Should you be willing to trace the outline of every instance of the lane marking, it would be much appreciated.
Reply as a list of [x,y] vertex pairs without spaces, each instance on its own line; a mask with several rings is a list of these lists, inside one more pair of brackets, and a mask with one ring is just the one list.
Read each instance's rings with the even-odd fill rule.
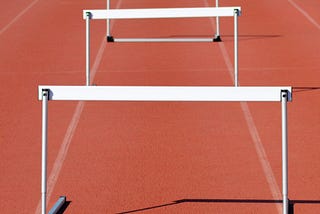
[[[253,119],[252,115],[247,102],[240,102],[241,109],[242,111],[247,125],[252,139],[254,144],[255,149],[257,154],[265,176],[270,190],[272,195],[273,199],[278,200],[282,198],[282,195],[279,187],[276,180],[272,169],[266,153],[258,131]],[[233,66],[230,59],[225,46],[223,42],[219,42],[219,47],[221,51],[230,75],[230,76],[233,82],[234,81]],[[279,214],[283,213],[282,212],[282,205],[278,203],[276,205]]]
[[[49,202],[56,183],[67,155],[69,147],[72,141],[74,134],[79,122],[82,113],[85,105],[85,101],[79,101],[74,112],[70,123],[68,127],[62,143],[50,174],[47,180],[47,203]],[[104,34],[97,54],[93,65],[91,69],[91,80],[93,80],[97,72],[106,47],[106,38]],[[40,197],[35,213],[40,214],[41,212],[41,199]],[[117,4],[116,8],[119,8],[123,0],[119,0]],[[112,27],[114,22],[110,26],[110,30]]]
[[[272,196],[275,200],[278,200],[282,198],[282,195],[279,187],[276,180],[272,169],[259,134],[259,133],[255,124],[251,113],[247,102],[240,102],[241,109],[242,111],[247,125],[252,139],[254,144],[255,149],[257,154],[264,173],[271,192]],[[222,53],[223,53],[223,57],[228,68],[229,74],[232,79],[233,83],[234,83],[233,65],[232,64],[229,56],[226,50],[224,43],[220,42],[219,47]],[[281,214],[282,212],[282,208],[281,204],[277,203],[276,205],[277,207],[278,213]]]
[[[270,190],[272,195],[273,199],[278,200],[282,198],[282,195],[280,191],[279,187],[277,183],[272,169],[266,153],[258,131],[249,108],[247,102],[240,102],[241,109],[242,111],[252,139],[259,161],[261,165],[268,184]],[[228,72],[234,84],[234,68],[224,43],[220,41],[218,44],[220,49],[228,71]],[[278,203],[276,205],[279,214],[283,213],[282,212],[282,205]],[[213,18],[209,18],[213,26],[215,26],[215,22]],[[206,6],[210,6],[207,0],[204,0]]]
[[295,8],[310,22],[317,28],[320,30],[320,24],[314,19],[304,10],[296,3],[292,0],[288,0],[289,3]]
[[6,25],[0,30],[0,36],[7,30],[16,22],[27,12],[40,0],[35,0],[32,2],[24,9],[17,15]]
[[[61,170],[64,162],[66,158],[68,151],[70,145],[81,116],[85,103],[84,101],[79,101],[74,112],[61,145],[57,156],[54,162],[54,164],[50,174],[47,180],[47,203],[49,202],[56,183],[58,179]],[[106,40],[105,36],[104,36],[102,41],[97,55],[91,70],[92,71],[91,75],[92,79],[92,81],[98,69],[103,54],[105,49],[106,44],[105,40]],[[41,212],[41,197],[40,199],[35,213],[37,214]]]

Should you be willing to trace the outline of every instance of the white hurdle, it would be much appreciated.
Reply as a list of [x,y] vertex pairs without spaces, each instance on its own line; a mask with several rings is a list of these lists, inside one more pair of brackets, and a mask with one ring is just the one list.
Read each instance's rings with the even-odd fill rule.
[[[113,42],[116,41],[123,41],[142,42],[209,42],[213,40],[211,38],[207,39],[201,38],[189,38],[191,39],[185,38],[165,38],[167,39],[161,38],[156,39],[154,38],[141,38],[129,40],[127,39],[124,40],[120,39],[116,39],[111,36],[110,19],[107,19],[106,22],[106,29],[107,41]],[[216,19],[216,32],[213,39],[214,42],[219,42],[221,41],[220,32],[220,27],[219,16],[217,16]],[[106,9],[109,10],[111,9],[111,0],[107,0],[106,3]],[[215,6],[216,8],[219,7],[219,0],[216,0],[215,2]]]
[[190,101],[194,102],[205,101],[219,101],[227,102],[252,101],[281,102],[282,112],[282,178],[283,214],[288,214],[288,165],[287,110],[287,102],[292,100],[292,87],[204,87],[188,86],[190,87],[176,86],[38,86],[38,97],[42,102],[42,172],[41,176],[42,186],[42,214],[46,213],[46,207],[47,159],[48,113],[48,101],[53,100],[76,101],[74,100],[95,101]]
[[[168,8],[146,9],[112,9],[106,10],[102,9],[90,10],[83,10],[83,17],[86,21],[86,85],[89,86],[90,84],[90,20],[93,19],[103,20],[118,19],[142,19],[173,18],[190,18],[213,17],[234,17],[234,82],[235,86],[238,86],[238,17],[241,13],[241,7],[199,7],[197,8]],[[146,41],[153,42],[169,42],[167,41],[176,42],[206,42],[209,40],[205,38],[174,38],[170,40],[166,38],[158,38],[150,39],[150,38]],[[122,39],[117,41],[130,42],[145,42],[146,40],[142,38],[129,38],[127,39]],[[113,38],[109,37],[109,40],[114,40]]]

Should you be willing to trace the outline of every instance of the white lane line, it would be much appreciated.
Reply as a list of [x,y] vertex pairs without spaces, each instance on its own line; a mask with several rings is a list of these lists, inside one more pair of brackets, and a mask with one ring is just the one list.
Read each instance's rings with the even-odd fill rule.
[[[262,142],[255,124],[251,113],[248,106],[247,102],[240,102],[240,105],[247,124],[251,137],[253,141],[254,145],[256,151],[261,165],[271,192],[272,196],[275,200],[278,200],[282,198],[281,195],[280,190],[274,175],[269,161]],[[230,77],[234,80],[233,75],[234,77],[233,70],[233,66],[231,62],[230,58],[226,50],[224,43],[220,42],[219,47],[221,51],[229,72]],[[282,212],[282,208],[281,204],[277,203],[276,205],[277,207],[278,213],[281,214]]]
[[[76,129],[80,119],[81,114],[83,110],[85,103],[84,101],[79,101],[74,112],[61,145],[57,156],[54,162],[54,164],[50,174],[47,181],[47,202],[49,202],[55,185],[57,181],[64,162],[66,158],[68,151],[70,145]],[[97,55],[91,70],[92,71],[91,75],[93,80],[98,68],[101,61],[102,56],[104,52],[106,44],[105,40],[106,40],[105,36],[104,36],[102,41]],[[35,213],[37,214],[41,212],[41,199],[40,199]]]
[[295,8],[306,18],[307,18],[307,20],[313,24],[316,28],[320,30],[320,24],[315,20],[304,10],[296,3],[292,0],[288,0],[289,3]]
[[[266,153],[258,131],[249,108],[247,102],[240,102],[241,109],[245,118],[246,123],[248,127],[255,149],[261,165],[267,181],[270,190],[272,195],[273,199],[278,200],[282,198],[280,190],[275,178]],[[230,76],[234,84],[234,74],[233,65],[229,56],[226,48],[223,42],[219,42],[218,44],[221,51]],[[276,206],[279,214],[283,213],[282,212],[282,208],[281,204],[277,203]],[[215,23],[214,19],[210,18],[213,27]],[[210,6],[207,0],[204,0],[206,6]]]
[[[257,129],[255,124],[251,113],[248,106],[247,102],[240,102],[241,108],[244,114],[249,130],[251,136],[253,140],[255,148],[262,166],[265,175],[271,191],[272,195],[275,200],[278,200],[282,198],[281,192],[274,175],[269,161],[263,145]],[[278,212],[282,214],[282,207],[281,205],[277,203]]]
[[[62,143],[50,174],[47,181],[47,203],[49,202],[56,183],[67,155],[68,151],[70,145],[81,116],[85,103],[84,101],[79,101],[77,105],[73,115],[70,123],[68,127]],[[93,81],[98,69],[105,50],[106,44],[106,38],[104,34],[97,54],[93,65],[91,69],[91,80]],[[40,197],[35,213],[37,214],[41,213],[41,199]],[[120,7],[122,0],[119,0],[116,8]],[[111,23],[110,28],[113,27]]]
[[[242,111],[247,125],[256,151],[261,165],[267,181],[270,190],[272,195],[273,199],[278,200],[282,198],[279,186],[278,185],[276,180],[272,169],[259,134],[259,133],[255,124],[247,102],[240,102],[241,109]],[[233,66],[231,62],[230,58],[226,50],[226,48],[223,42],[219,42],[219,47],[222,53],[224,60],[229,72],[229,74],[232,80],[234,80],[233,75]],[[282,212],[282,208],[281,204],[277,203],[276,205],[277,207],[278,213],[281,214]]]
[[35,0],[32,2],[24,9],[17,15],[6,25],[0,30],[0,36],[7,30],[16,22],[29,10],[40,0]]

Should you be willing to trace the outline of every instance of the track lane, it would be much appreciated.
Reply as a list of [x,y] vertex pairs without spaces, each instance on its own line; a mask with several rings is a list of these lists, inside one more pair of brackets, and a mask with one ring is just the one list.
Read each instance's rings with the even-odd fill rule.
[[[175,188],[171,185],[177,185],[175,180],[167,183],[157,176],[155,179],[153,172],[151,175],[145,174],[149,171],[148,168],[152,168],[152,164],[161,166],[161,162],[151,160],[148,153],[149,149],[142,146],[146,143],[156,141],[156,143],[151,143],[156,147],[163,146],[151,137],[158,132],[152,133],[150,139],[145,140],[134,133],[130,134],[130,126],[129,119],[133,124],[138,122],[144,124],[143,113],[141,113],[151,111],[137,103],[135,109],[141,109],[137,111],[138,116],[133,117],[137,119],[130,119],[134,114],[130,112],[121,114],[121,118],[128,117],[127,122],[128,131],[126,131],[126,135],[132,135],[133,141],[138,143],[137,148],[132,144],[130,148],[134,149],[138,149],[138,154],[129,151],[118,155],[120,163],[114,162],[114,164],[97,160],[104,160],[103,156],[109,156],[111,151],[108,148],[121,143],[118,148],[119,152],[124,149],[123,143],[131,141],[128,139],[115,142],[110,142],[112,145],[100,145],[104,141],[108,142],[116,136],[120,136],[120,139],[128,137],[125,136],[121,137],[121,128],[116,129],[112,135],[105,140],[103,136],[95,136],[99,128],[102,128],[102,122],[96,121],[92,121],[93,116],[89,115],[103,115],[107,109],[102,107],[101,114],[99,110],[94,110],[94,112],[88,111],[86,118],[83,118],[79,128],[81,130],[86,130],[90,132],[93,139],[89,138],[84,141],[95,143],[96,147],[100,147],[99,151],[105,151],[101,155],[94,152],[87,152],[92,149],[89,142],[82,145],[78,144],[71,145],[74,147],[70,152],[69,160],[66,161],[66,167],[68,170],[62,172],[61,176],[62,176],[61,180],[64,180],[68,178],[70,171],[75,175],[68,184],[61,187],[59,183],[57,185],[57,195],[60,190],[67,188],[71,195],[77,196],[79,200],[77,203],[77,207],[70,207],[72,212],[77,212],[77,210],[94,209],[98,212],[108,212],[112,213],[117,212],[123,212],[143,208],[155,208],[159,205],[163,205],[183,196],[187,196],[192,197],[192,194],[199,195],[195,189],[189,189],[182,194]],[[105,83],[112,84],[131,84],[135,85],[148,84],[152,85],[155,84],[163,84],[184,85],[194,81],[194,77],[198,76],[193,72],[196,68],[196,59],[193,53],[199,53],[199,51],[208,50],[204,45],[195,44],[186,45],[179,44],[175,45],[161,44],[150,44],[140,47],[142,45],[130,44],[112,44],[106,53],[106,56],[101,65],[101,72],[97,72],[97,76],[95,83],[104,85]],[[220,56],[219,51],[216,47],[209,50],[214,52],[207,54],[202,54],[210,61],[210,57],[215,58],[214,61],[216,68],[219,72],[210,72],[210,68],[212,67],[212,62],[207,65],[202,65],[202,66],[198,73],[208,75],[200,78],[196,84],[231,84],[223,59]],[[207,206],[202,206],[196,203],[189,204],[183,204],[180,206],[160,206],[159,209],[150,209],[150,211],[159,212],[171,211],[174,212],[183,212],[184,208],[180,207],[187,207],[195,212],[208,211],[226,210],[226,212],[234,212],[240,204],[234,204],[230,206],[230,204],[214,205],[207,204]],[[260,195],[255,198],[273,198],[268,191],[268,187],[258,161],[253,161],[252,172],[260,169],[260,179],[254,178],[252,182],[257,182],[261,181],[260,185],[265,185],[264,190],[256,194]],[[241,194],[236,197],[245,198],[250,197],[246,191],[242,192],[242,189],[248,189],[251,183],[244,187],[237,183],[234,179],[239,179],[236,177],[230,178],[231,180],[225,181],[225,177],[216,178],[216,185],[223,183],[225,185],[230,184],[235,185],[233,189],[240,189]],[[276,210],[274,204],[270,203],[262,206],[266,209],[260,208],[261,204],[255,204],[252,206],[243,206],[243,213],[248,212],[248,210],[264,210],[267,214],[271,210]],[[76,190],[76,186],[72,182],[76,181],[78,176],[84,177],[84,180],[89,183],[90,187],[84,194]],[[72,164],[78,155],[73,151],[86,151],[81,156],[85,157],[83,164],[80,164],[86,169],[75,169]],[[139,32],[130,30],[125,24],[122,28],[118,27],[121,23],[116,22],[115,29],[124,33],[131,34],[133,36],[144,31]],[[227,198],[232,195],[232,191],[230,192],[226,189],[217,186],[218,191],[216,192],[217,196],[211,198],[218,198],[222,196],[224,190]],[[106,172],[87,173],[89,174],[87,175],[83,173],[103,168],[107,168]],[[171,177],[170,172],[173,171],[167,163],[168,169],[161,167],[161,169],[168,173],[160,173],[165,175],[166,174]],[[140,127],[142,126],[133,125],[135,131],[144,130],[151,125]],[[167,186],[167,188],[161,188],[154,184],[154,180],[159,180],[161,184]],[[99,174],[99,178],[94,178],[106,182],[96,182],[90,177],[94,174]],[[178,153],[180,147],[172,149],[173,156],[182,155]],[[75,135],[75,141],[84,140],[81,136],[82,131],[79,131],[79,136]],[[87,199],[92,201],[93,197],[95,202],[93,204],[86,206],[84,204]],[[226,154],[228,149],[230,149],[230,145],[222,146],[224,152],[220,154]],[[108,190],[108,195],[104,192],[99,191],[99,185]],[[85,166],[84,162],[91,162],[92,158],[94,159],[92,162],[94,169],[90,166]],[[96,109],[101,109],[101,103],[91,105]],[[186,62],[174,66],[173,62],[181,61],[182,59]],[[159,201],[159,199],[168,197],[172,193],[172,199],[165,200],[165,199]],[[236,116],[235,120],[245,122],[240,113],[241,119]],[[141,24],[135,23],[137,27],[131,27],[134,29],[140,29]],[[169,65],[173,65],[174,69],[164,70]],[[160,30],[158,29],[150,27],[154,31],[146,33],[154,33]],[[251,148],[252,154],[257,159],[253,146]],[[179,190],[186,188],[186,183],[183,183]],[[167,50],[168,55],[164,55],[160,50]],[[136,180],[140,181],[143,179],[142,183],[138,182],[133,183],[129,180]],[[134,192],[136,199],[129,194],[127,194],[133,191]],[[108,131],[113,128],[108,126],[106,135],[109,136]],[[152,130],[156,130],[158,126],[156,122]],[[94,131],[90,131],[88,127],[96,127]],[[161,113],[162,117],[164,118],[169,113]],[[246,153],[243,147],[241,150],[245,153],[238,156],[244,155],[247,157]],[[210,194],[210,190],[207,189],[203,194]],[[115,157],[113,155],[108,161],[112,162]],[[174,163],[177,160],[169,158],[170,162]],[[112,192],[112,187],[116,187],[117,192]],[[154,195],[149,202],[147,196]],[[211,29],[210,22],[206,22],[210,30]],[[244,160],[244,156],[243,158],[238,157],[237,161]],[[206,163],[201,163],[201,167],[206,167]],[[111,119],[106,117],[107,125]],[[115,119],[115,121],[109,123],[114,125],[117,124]],[[167,151],[161,151],[165,157]],[[140,154],[142,148],[145,154],[146,155]],[[149,159],[151,166],[146,166]],[[247,137],[250,139],[249,133],[245,132]],[[190,158],[191,155],[187,155],[183,158]],[[197,131],[195,135],[200,135],[200,131]],[[139,162],[143,162],[143,166],[139,166]],[[143,192],[139,192],[139,188],[143,188]],[[133,171],[130,166],[133,168],[140,173]],[[150,177],[150,181],[146,179],[143,177]],[[108,203],[107,209],[103,204]],[[189,117],[193,114],[185,113]],[[152,65],[159,64],[156,68]],[[240,110],[237,104],[237,111],[241,111]],[[120,62],[128,62],[126,65]],[[190,139],[194,139],[193,135],[191,135]],[[203,144],[208,145],[207,140]],[[169,193],[164,191],[171,189]],[[166,144],[171,142],[160,142]],[[171,52],[178,52],[181,51],[179,54]],[[214,78],[217,74],[219,78]],[[178,126],[174,126],[175,131]],[[184,173],[180,169],[179,173]],[[129,54],[120,54],[124,52]],[[222,158],[216,158],[220,161]],[[123,209],[124,207],[128,207],[128,209]],[[213,53],[218,50],[217,54]],[[119,180],[121,175],[122,181]],[[163,26],[167,23],[163,22]],[[177,166],[173,166],[176,170]],[[174,57],[179,55],[179,58]],[[183,25],[181,22],[179,26]],[[205,183],[209,181],[202,181]],[[102,142],[97,144],[96,142]],[[246,171],[242,173],[248,173]],[[127,108],[130,109],[129,105]],[[184,75],[189,73],[189,75]],[[201,193],[199,197],[201,198]]]
[[[0,65],[1,69],[0,76],[2,81],[0,93],[2,101],[0,107],[2,114],[0,125],[1,129],[1,160],[0,170],[2,175],[0,179],[0,186],[2,193],[0,199],[0,211],[8,213],[34,212],[35,206],[40,195],[40,147],[41,141],[39,133],[41,125],[40,114],[41,110],[35,94],[35,89],[40,82],[46,82],[50,84],[79,84],[85,81],[81,74],[84,69],[83,59],[84,55],[84,37],[78,36],[84,27],[78,17],[83,6],[78,4],[61,7],[61,1],[41,1],[32,7],[1,36],[0,41],[1,48],[0,53],[1,58]],[[53,160],[57,153],[57,149],[62,141],[62,137],[67,127],[68,119],[61,120],[57,118],[55,126],[48,125],[53,131],[50,135],[50,143],[49,170],[51,169]],[[50,111],[51,115],[64,118],[69,118],[74,107],[74,103],[62,104],[51,104]],[[56,18],[60,14],[69,14],[64,19]],[[73,8],[72,12],[66,12]]]
[[[292,85],[298,87],[294,96],[293,104],[289,104],[289,174],[290,178],[289,189],[289,196],[291,200],[305,200],[306,203],[296,203],[294,206],[295,213],[315,213],[319,207],[317,203],[312,203],[319,198],[318,192],[314,191],[317,187],[316,176],[319,172],[319,168],[314,165],[320,160],[313,155],[317,150],[318,137],[316,133],[319,128],[316,121],[320,121],[319,113],[314,106],[319,106],[317,86],[319,86],[319,54],[317,53],[319,48],[319,43],[316,38],[319,37],[319,31],[293,7],[287,2],[277,2],[279,9],[271,8],[271,4],[265,8],[266,4],[262,3],[258,5],[248,5],[247,9],[248,13],[246,17],[241,17],[247,20],[242,32],[250,32],[248,37],[244,37],[242,42],[240,42],[240,76],[240,83],[247,85],[257,84],[266,85]],[[280,129],[280,121],[276,118],[268,118],[263,110],[264,107],[279,111],[279,108],[266,105],[249,103],[249,107],[252,109],[253,117],[265,146],[273,170],[278,181],[281,179],[281,164],[279,146],[277,139],[281,136],[279,131],[272,137],[267,134],[275,130]],[[280,12],[287,14],[277,19],[272,19],[281,13]],[[299,135],[307,136],[305,140],[296,137]],[[256,19],[250,18],[258,15],[258,10],[260,19]],[[262,12],[264,7],[268,14]],[[313,95],[315,99],[309,100]],[[255,56],[253,61],[252,59],[253,54]],[[313,121],[311,124],[306,121]],[[308,2],[312,5],[312,0]],[[305,87],[301,92],[297,92]],[[305,163],[305,168],[301,167]]]
[[[96,152],[88,152],[90,147],[86,142],[105,142],[105,140],[94,135],[82,137],[78,132],[74,142],[84,142],[85,146],[71,144],[77,149],[67,157],[66,170],[62,171],[61,180],[68,184],[58,183],[54,194],[58,196],[68,188],[71,198],[76,198],[69,207],[71,212],[83,211],[98,205],[102,212],[106,211],[106,203],[97,200],[86,208],[86,201],[104,194],[106,202],[117,202],[116,197],[123,199],[120,211],[130,211],[142,209],[151,212],[170,212],[178,213],[188,209],[192,212],[212,210],[233,213],[237,210],[269,212],[274,209],[274,203],[265,203],[255,199],[267,199],[271,197],[265,182],[257,184],[255,180],[248,180],[265,191],[254,197],[251,204],[249,199],[240,203],[230,197],[234,191],[226,192],[224,187],[232,185],[239,188],[233,178],[229,180],[217,180],[216,195],[211,195],[207,188],[208,183],[201,181],[200,190],[209,200],[205,203],[198,199],[203,196],[196,193],[196,189],[186,181],[182,182],[170,174],[170,169],[175,169],[185,178],[191,174],[201,174],[201,178],[207,177],[211,173],[189,166],[186,171],[180,168],[185,157],[180,157],[176,163],[166,162],[171,168],[160,165],[161,172],[151,167],[159,162],[145,163],[146,169],[150,169],[153,174],[143,178],[144,170],[131,173],[129,166],[136,166],[158,155],[158,149],[170,158],[175,158],[175,152],[161,146],[161,138],[165,140],[175,139],[185,144],[176,146],[191,156],[195,152],[205,156],[191,161],[204,168],[213,150],[206,151],[209,140],[200,134],[204,131],[212,131],[209,126],[202,127],[205,120],[213,126],[207,115],[193,111],[198,106],[193,104],[184,107],[179,104],[163,104],[161,109],[151,104],[135,105],[129,109],[123,104],[106,104],[107,115],[95,121],[88,119],[106,112],[93,103],[89,106],[97,112],[87,109],[79,132],[87,130],[87,125],[95,127],[112,117],[106,129],[111,131],[103,135],[108,139],[113,138],[126,145],[133,137],[140,147],[128,147],[139,151],[150,151],[150,157],[134,160],[136,153],[124,152],[131,160],[122,160],[125,165],[115,166],[112,162],[97,164],[95,168],[77,172],[74,165],[80,151],[85,159],[80,161],[85,166],[88,160],[96,161],[103,160],[106,154],[95,156]],[[1,187],[7,198],[1,197],[1,210],[9,210],[16,213],[23,208],[32,212],[40,191],[33,188],[39,184],[40,172],[39,157],[34,159],[40,150],[39,145],[34,146],[30,142],[40,142],[39,136],[40,124],[34,125],[35,121],[40,121],[40,110],[35,99],[29,102],[14,99],[12,86],[16,86],[14,92],[23,98],[35,93],[36,85],[45,82],[49,84],[78,84],[84,82],[83,67],[83,58],[74,53],[84,53],[83,48],[79,48],[83,27],[79,17],[69,21],[77,24],[69,35],[70,24],[61,19],[57,22],[59,27],[47,31],[48,35],[37,36],[39,28],[55,20],[50,14],[35,27],[19,25],[19,30],[13,32],[24,32],[19,34],[3,34],[1,57],[1,77],[7,79],[2,86],[1,95],[7,102],[1,102],[0,106],[6,117],[1,123],[1,156],[5,161],[1,165],[1,170],[5,175],[0,182]],[[245,16],[241,16],[241,42],[243,51],[240,56],[240,80],[242,84],[280,84],[293,83],[298,87],[294,105],[289,105],[290,143],[290,199],[306,201],[295,205],[295,213],[317,213],[318,204],[313,202],[319,198],[316,181],[319,174],[317,150],[319,124],[318,99],[318,78],[318,43],[314,42],[319,32],[301,20],[301,14],[291,8],[285,12],[293,15],[291,22],[285,17],[274,23],[267,14],[260,16],[262,6],[271,7],[270,1],[262,1],[257,4],[248,4],[239,0],[240,5],[245,5],[250,21]],[[188,51],[195,49],[196,54],[205,50],[190,45],[188,50],[177,45],[172,55],[183,54],[183,57],[173,59],[182,62],[184,56],[188,63],[164,72],[169,56],[156,56],[156,50],[152,53],[157,60],[163,60],[163,64],[150,73],[140,72],[139,66],[151,70],[155,61],[141,63],[140,58],[153,59],[145,54],[134,56],[138,61],[132,62],[136,67],[128,73],[129,63],[120,65],[121,69],[116,70],[124,56],[116,57],[118,61],[106,62],[101,65],[96,81],[100,84],[108,83],[113,84],[138,84],[142,83],[155,84],[184,84],[190,81],[200,84],[212,84],[219,78],[224,83],[229,83],[228,74],[222,75],[220,71],[228,72],[224,64],[215,65],[215,73],[210,73],[211,63],[197,69],[198,73],[192,72],[196,65],[196,61]],[[249,104],[249,106],[265,147],[278,180],[280,180],[278,133],[278,114],[265,116],[265,107],[275,112],[279,111],[278,105]],[[51,154],[50,167],[56,155],[74,108],[75,104],[52,103],[50,109],[53,119],[52,123],[50,149]],[[99,184],[109,188],[112,194],[92,192],[89,187],[89,197],[78,194],[75,190],[80,177],[76,175],[84,176],[90,187],[99,188]],[[44,7],[39,4],[39,8],[60,8],[54,11],[61,15],[68,14],[76,8],[80,9],[81,4],[64,1],[54,1]],[[111,179],[113,183],[96,182],[88,172],[101,173],[100,169],[105,167],[115,170],[112,172],[124,171],[125,181],[120,177],[109,178],[109,171],[104,172],[101,179]],[[131,116],[135,126],[130,136],[120,136],[122,126],[116,122],[121,120],[128,122],[124,115]],[[141,142],[145,136],[140,136],[140,128],[144,128],[148,139],[155,139],[156,147],[147,150]],[[209,136],[221,136],[226,143],[234,140],[222,132],[231,128],[227,123],[220,130],[214,130]],[[127,184],[138,192],[142,184],[129,182],[136,179],[144,182],[145,193],[139,193],[137,198],[130,197]],[[158,46],[152,45],[141,49],[131,46],[123,46],[119,51],[131,48],[131,56],[137,50],[150,52]],[[169,183],[153,184],[152,178],[161,176],[167,169]],[[184,196],[194,190],[194,199],[180,203],[174,202],[178,196]],[[200,138],[204,143],[203,147],[194,148],[182,146]],[[97,51],[103,32],[97,25],[97,34],[93,50]],[[200,105],[210,113],[213,107],[218,111],[224,107],[213,105]],[[227,51],[232,54],[231,38],[225,37]],[[173,187],[162,197],[158,197],[158,193],[165,187]],[[117,48],[112,47],[105,60],[114,57]],[[27,15],[23,23],[31,23],[36,19]],[[112,192],[113,184],[124,191],[119,193]],[[256,164],[249,162],[253,167],[249,174],[257,173]],[[191,176],[191,183],[199,183],[199,177]],[[267,33],[264,27],[255,23],[259,21],[265,23],[268,29]],[[187,137],[193,128],[197,130],[191,139]],[[24,202],[16,201],[17,197],[28,198]],[[239,196],[243,199],[249,194],[242,192]],[[168,136],[154,131],[157,127]],[[214,199],[222,199],[222,195],[226,197],[224,203]],[[154,112],[164,116],[160,118],[154,117]],[[243,162],[242,155],[237,153],[236,157]],[[173,119],[169,127],[165,119]],[[244,119],[234,118],[239,122],[243,125]],[[69,6],[61,11],[60,4]],[[16,64],[16,52],[21,60]],[[112,145],[120,153],[122,148]],[[231,163],[223,162],[223,166],[228,167]],[[220,118],[213,112],[211,118]],[[241,147],[242,151],[248,152],[248,148]],[[301,28],[305,34],[297,34]],[[17,188],[25,192],[17,194]],[[290,4],[280,3],[284,8]],[[103,151],[109,152],[108,148],[102,147]],[[171,130],[179,126],[176,133]],[[50,10],[46,9],[40,14],[44,14]],[[41,46],[35,46],[36,42],[40,42]],[[206,62],[208,58],[203,58],[202,63]],[[262,170],[258,177],[263,178]],[[128,30],[119,28],[119,32]],[[42,66],[30,66],[38,63]],[[159,124],[154,127],[152,121]],[[71,178],[69,172],[75,172]],[[152,195],[149,199],[145,199],[147,195]],[[227,0],[226,4],[235,3]],[[156,185],[155,193],[151,190]],[[237,113],[240,108],[234,108]],[[276,133],[271,138],[270,133]],[[152,120],[146,122],[144,118]],[[271,13],[276,15],[277,10]],[[186,71],[186,77],[182,71]],[[169,78],[171,71],[173,76]]]

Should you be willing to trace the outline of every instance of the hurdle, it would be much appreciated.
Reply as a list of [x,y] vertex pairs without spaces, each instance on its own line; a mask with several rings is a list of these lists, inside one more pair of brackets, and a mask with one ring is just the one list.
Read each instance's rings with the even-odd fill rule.
[[[208,39],[192,38],[187,39],[185,38],[181,39],[173,38],[165,38],[167,39],[161,38],[162,39],[143,38],[132,40],[130,41],[143,42],[198,42],[196,41],[208,42],[212,41],[216,42],[220,42],[222,41],[220,35],[220,25],[219,16],[216,16],[216,32],[213,39],[209,38]],[[111,37],[110,19],[106,19],[106,37],[108,42],[114,42],[119,41],[117,42],[125,41],[129,41],[131,40],[125,39],[115,39],[112,35]],[[111,0],[107,0],[106,5],[107,10],[110,10],[111,8]],[[219,7],[219,0],[216,0],[215,2],[215,6],[216,8]]]
[[[200,7],[196,8],[168,8],[146,9],[110,9],[106,10],[102,9],[87,10],[83,10],[83,19],[86,20],[86,85],[89,86],[90,84],[90,20],[93,19],[101,20],[120,19],[147,19],[170,18],[191,18],[220,17],[224,16],[229,17],[234,17],[234,82],[235,86],[238,86],[238,17],[241,13],[241,7]],[[181,38],[173,38],[173,40],[169,40],[165,38],[155,38],[147,40],[150,42],[169,42],[167,41],[176,42],[207,42],[208,40],[204,38]],[[145,40],[141,38],[131,38],[127,39],[122,39],[121,42],[145,42]],[[114,40],[114,38],[109,37],[109,40]]]
[[47,168],[48,120],[48,101],[62,100],[63,101],[74,101],[78,100],[89,101],[149,101],[154,102],[169,101],[207,102],[211,102],[215,101],[220,102],[249,102],[253,101],[260,102],[281,102],[282,144],[282,192],[283,214],[288,214],[288,207],[289,203],[288,194],[288,141],[287,118],[287,102],[292,100],[292,88],[283,86],[279,87],[247,87],[201,86],[52,86],[40,85],[38,88],[38,98],[42,103],[42,167],[41,180],[42,214],[46,214]]

